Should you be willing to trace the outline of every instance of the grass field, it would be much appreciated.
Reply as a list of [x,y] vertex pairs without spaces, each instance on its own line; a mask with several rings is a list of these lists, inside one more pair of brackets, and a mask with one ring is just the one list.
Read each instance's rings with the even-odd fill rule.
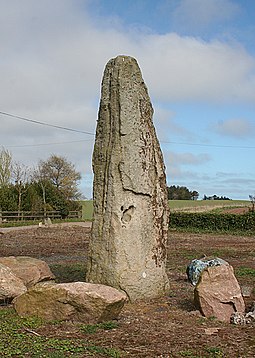
[[[251,202],[244,200],[199,200],[195,201],[191,200],[170,200],[169,203],[170,210],[175,211],[185,211],[189,212],[206,211],[212,210],[217,208],[228,207],[238,207],[249,206]],[[86,221],[92,220],[93,210],[93,200],[85,200],[80,203],[82,203],[82,219]]]
[[91,200],[83,200],[82,202],[81,200],[82,210],[82,219],[86,221],[90,221],[92,220],[93,212],[93,201]]
[[250,205],[250,202],[246,200],[195,200],[197,201],[191,200],[170,200],[169,202],[170,210],[177,211],[194,211],[192,212],[201,211],[207,211],[212,210],[217,208],[232,207],[241,207],[246,206],[246,207]]

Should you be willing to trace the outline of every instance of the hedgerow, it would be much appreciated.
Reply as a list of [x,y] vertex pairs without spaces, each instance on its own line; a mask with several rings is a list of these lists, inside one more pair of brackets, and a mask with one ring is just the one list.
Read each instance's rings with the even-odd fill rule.
[[211,213],[193,213],[175,212],[170,213],[169,227],[177,229],[199,229],[213,232],[217,231],[221,232],[222,231],[251,231],[255,230],[255,213],[250,212],[246,214],[241,215],[233,214]]

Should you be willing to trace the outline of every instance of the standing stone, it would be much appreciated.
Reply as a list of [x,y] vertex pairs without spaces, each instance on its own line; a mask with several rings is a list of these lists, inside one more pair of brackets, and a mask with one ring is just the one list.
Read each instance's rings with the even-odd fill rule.
[[93,157],[94,183],[93,187],[94,205],[94,218],[90,246],[88,272],[87,279],[91,282],[109,285],[119,289],[125,291],[131,300],[156,297],[165,293],[169,285],[165,269],[166,257],[166,245],[168,229],[168,206],[165,170],[161,151],[152,120],[153,110],[146,86],[144,82],[138,65],[135,59],[127,56],[119,56],[107,62],[102,83],[101,98]]

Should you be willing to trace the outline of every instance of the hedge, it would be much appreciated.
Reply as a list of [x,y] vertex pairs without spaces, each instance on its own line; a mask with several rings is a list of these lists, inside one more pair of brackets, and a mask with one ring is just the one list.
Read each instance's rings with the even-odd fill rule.
[[255,230],[255,213],[249,213],[241,215],[234,214],[198,213],[191,213],[175,212],[170,213],[169,227],[172,228],[195,229],[201,229],[211,231],[248,231]]

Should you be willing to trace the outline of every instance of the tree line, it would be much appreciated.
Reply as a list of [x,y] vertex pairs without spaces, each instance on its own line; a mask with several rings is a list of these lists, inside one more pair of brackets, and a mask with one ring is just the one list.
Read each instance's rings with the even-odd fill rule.
[[[168,195],[168,200],[197,200],[199,196],[199,195],[198,191],[194,190],[190,190],[185,186],[177,186],[174,185],[167,187]],[[209,196],[204,195],[202,200],[232,200],[225,196],[219,196],[215,195]]]
[[41,211],[45,212],[53,210],[59,210],[64,216],[68,214],[69,210],[78,210],[80,206],[78,200],[82,198],[82,195],[78,187],[82,175],[76,170],[74,165],[64,157],[52,154],[47,160],[39,160],[38,164],[33,168],[28,167],[21,163],[14,161],[11,152],[4,148],[1,148],[0,153],[0,210],[5,211]]
[[168,200],[197,200],[199,196],[199,193],[196,191],[195,190],[191,191],[185,186],[177,186],[174,185],[167,187],[168,195]]

